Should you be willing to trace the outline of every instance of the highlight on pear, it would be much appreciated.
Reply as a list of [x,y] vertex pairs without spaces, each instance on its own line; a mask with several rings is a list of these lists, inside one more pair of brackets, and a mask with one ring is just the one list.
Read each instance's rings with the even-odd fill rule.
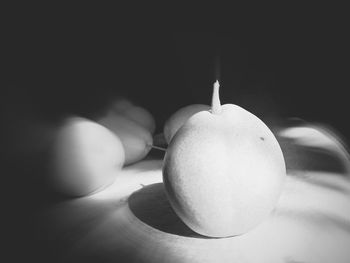
[[211,111],[201,111],[190,117],[176,133],[170,142],[165,155],[163,167],[163,180],[168,198],[173,209],[186,225],[199,234],[211,237],[225,237],[239,235],[246,233],[258,225],[268,217],[276,205],[282,190],[286,172],[284,157],[279,144],[270,129],[257,117],[248,111],[234,104],[227,104],[221,105],[219,97],[219,83],[215,82],[213,90]]

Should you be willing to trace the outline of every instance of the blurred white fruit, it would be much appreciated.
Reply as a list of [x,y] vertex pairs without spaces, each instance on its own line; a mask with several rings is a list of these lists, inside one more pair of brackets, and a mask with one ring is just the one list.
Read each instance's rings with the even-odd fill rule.
[[124,163],[125,157],[124,149],[119,138],[108,129],[99,124],[83,118],[77,117],[71,117],[66,120],[58,132],[55,139],[53,147],[52,171],[50,181],[52,185],[58,192],[71,196],[84,196],[95,192],[105,187],[113,182],[118,174]]

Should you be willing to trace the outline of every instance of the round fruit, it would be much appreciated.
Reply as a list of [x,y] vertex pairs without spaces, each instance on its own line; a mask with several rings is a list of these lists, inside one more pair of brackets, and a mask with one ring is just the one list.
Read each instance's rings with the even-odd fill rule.
[[189,105],[182,108],[175,112],[166,122],[164,126],[164,130],[163,131],[166,142],[169,144],[171,140],[176,133],[191,116],[201,111],[208,111],[210,110],[210,106],[202,104],[192,104],[194,105]]
[[224,237],[238,235],[245,233],[256,226],[268,216],[275,206],[280,195],[286,174],[284,158],[280,147],[272,132],[261,120],[251,113],[240,107],[232,104],[220,105],[218,94],[218,85],[216,83],[213,96],[212,111],[203,111],[192,116],[176,134],[169,146],[166,153],[163,169],[163,179],[171,205],[182,220],[193,230],[200,234],[213,237]]
[[71,196],[84,196],[95,192],[105,187],[113,182],[124,163],[125,157],[124,149],[120,140],[117,136],[101,125],[86,119],[77,117],[73,117],[66,120],[58,132],[54,142],[53,151],[53,170],[51,174],[51,183],[54,188],[61,193]]
[[142,107],[134,105],[132,102],[126,99],[120,99],[116,101],[113,103],[111,110],[114,113],[122,115],[125,117],[130,119],[137,123],[146,129],[152,134],[155,132],[156,127],[155,120],[151,113],[149,111]]
[[151,149],[153,143],[153,139],[151,133],[146,129],[135,122],[122,115],[114,113],[110,113],[110,114],[98,120],[98,122],[109,129],[119,137],[121,141],[125,151],[125,165],[131,164],[141,160],[146,156]]

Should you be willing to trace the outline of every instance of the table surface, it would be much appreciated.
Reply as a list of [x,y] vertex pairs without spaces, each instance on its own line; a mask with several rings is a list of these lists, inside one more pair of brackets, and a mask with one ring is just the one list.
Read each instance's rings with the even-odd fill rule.
[[102,191],[87,197],[63,201],[50,206],[38,213],[37,218],[40,225],[44,247],[50,250],[51,259],[61,262],[211,262],[317,262],[350,262],[350,182],[347,169],[334,169],[335,165],[328,167],[323,163],[333,164],[342,156],[334,158],[334,149],[337,145],[327,142],[326,137],[317,140],[316,135],[307,131],[284,130],[284,135],[280,142],[287,161],[288,175],[281,197],[276,208],[268,219],[247,234],[228,238],[206,238],[195,233],[182,223],[173,211],[166,198],[162,181],[162,159],[148,159],[124,168],[113,184]]

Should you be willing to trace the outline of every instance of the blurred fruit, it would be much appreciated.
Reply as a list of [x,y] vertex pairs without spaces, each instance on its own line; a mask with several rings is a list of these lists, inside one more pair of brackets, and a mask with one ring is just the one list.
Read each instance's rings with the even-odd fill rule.
[[148,130],[125,116],[111,112],[106,116],[101,118],[97,121],[102,125],[105,126],[119,137],[121,141],[125,151],[125,164],[127,165],[139,161],[145,157],[151,149],[153,143],[153,139],[151,134]]
[[170,116],[170,117],[166,122],[164,126],[164,130],[163,131],[165,139],[169,145],[171,140],[176,133],[191,116],[201,111],[208,111],[210,110],[210,106],[202,104],[192,104],[194,105],[189,105],[184,107],[180,109]]
[[145,128],[146,128],[152,135],[155,131],[156,126],[154,118],[150,112],[144,108],[133,104],[132,102],[126,99],[117,99],[111,106],[111,112],[113,112],[124,116],[134,121]]
[[120,140],[116,135],[101,125],[86,119],[78,117],[72,117],[67,119],[59,130],[54,141],[53,149],[53,170],[51,174],[50,181],[51,185],[59,192],[71,196],[82,196],[94,193],[112,183],[118,174],[124,163],[125,157],[124,149]]

